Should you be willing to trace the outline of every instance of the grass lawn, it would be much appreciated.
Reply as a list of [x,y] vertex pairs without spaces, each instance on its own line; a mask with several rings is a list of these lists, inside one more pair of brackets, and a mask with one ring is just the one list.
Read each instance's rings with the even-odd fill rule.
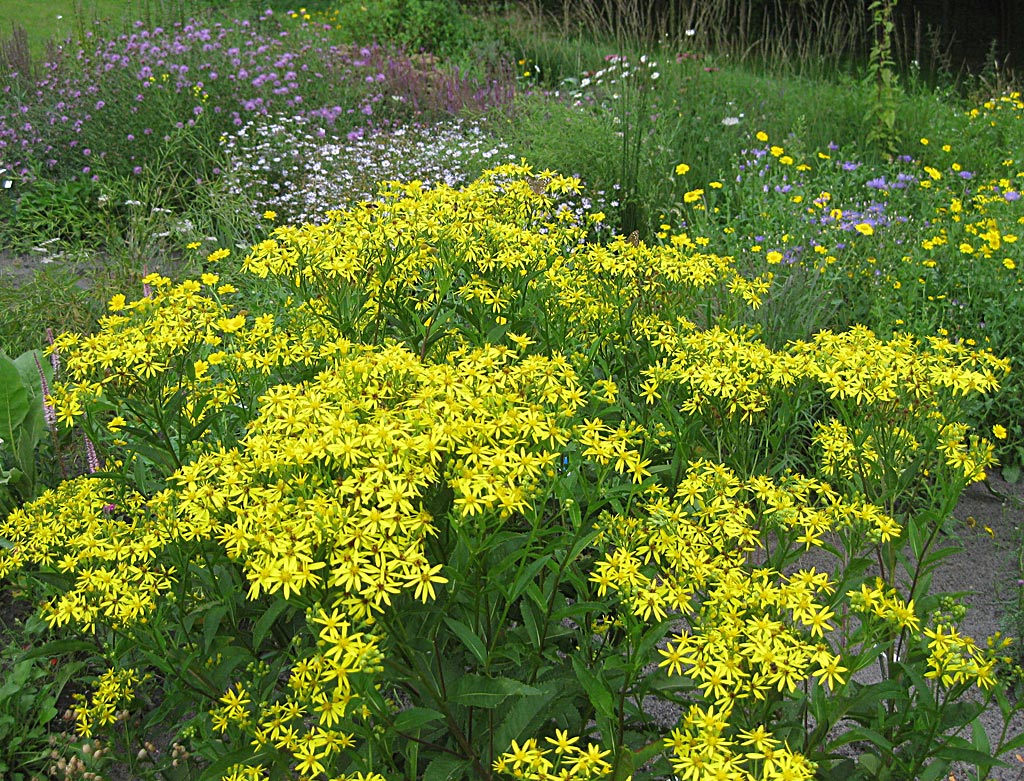
[[[108,25],[126,24],[139,19],[155,19],[167,20],[188,15],[198,9],[213,6],[208,3],[198,3],[192,0],[55,0],[44,2],[18,2],[14,0],[0,0],[0,35],[7,37],[15,27],[24,28],[28,34],[30,47],[34,56],[43,55],[48,40],[61,41],[98,23],[108,29]],[[237,0],[226,0],[215,5],[220,9],[229,9],[233,6],[249,5]]]

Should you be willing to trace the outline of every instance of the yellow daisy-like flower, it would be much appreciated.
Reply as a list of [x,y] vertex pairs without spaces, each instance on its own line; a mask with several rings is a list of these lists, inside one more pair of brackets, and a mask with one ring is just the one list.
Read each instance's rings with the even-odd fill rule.
[[996,439],[1003,440],[1007,438],[1008,434],[1007,429],[1003,426],[999,424],[995,424],[992,428],[993,435]]
[[679,163],[675,168],[675,173],[680,176],[684,175],[690,170],[690,166],[684,163]]

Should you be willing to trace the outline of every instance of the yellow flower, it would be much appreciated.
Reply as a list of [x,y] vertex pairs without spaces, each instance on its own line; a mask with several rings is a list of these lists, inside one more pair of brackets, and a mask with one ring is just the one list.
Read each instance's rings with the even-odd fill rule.
[[685,203],[693,203],[697,201],[702,197],[704,193],[704,189],[695,189],[684,194],[684,198],[683,199]]
[[867,223],[860,223],[855,226],[856,231],[861,234],[866,236],[870,236],[874,234],[874,227]]
[[690,166],[684,163],[679,163],[675,168],[675,173],[680,176],[686,174],[690,170]]
[[276,212],[272,210],[266,210],[262,215],[264,219],[269,220],[275,220],[277,216]]
[[1012,259],[1007,257],[1002,261],[1002,265],[1009,270],[1013,270],[1016,268],[1016,264]]
[[999,424],[995,424],[992,428],[993,435],[996,439],[1003,440],[1007,438],[1008,434],[1007,429],[1003,426]]

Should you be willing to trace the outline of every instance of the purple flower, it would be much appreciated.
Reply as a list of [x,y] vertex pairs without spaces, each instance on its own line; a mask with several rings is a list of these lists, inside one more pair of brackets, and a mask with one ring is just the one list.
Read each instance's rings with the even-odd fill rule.
[[1019,192],[1012,190],[1008,190],[1003,194],[1003,198],[1007,201],[1011,202],[1019,200],[1021,196]]

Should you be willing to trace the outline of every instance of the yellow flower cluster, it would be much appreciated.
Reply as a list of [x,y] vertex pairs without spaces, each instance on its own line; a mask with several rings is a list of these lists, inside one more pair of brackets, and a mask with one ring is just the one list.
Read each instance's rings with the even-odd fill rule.
[[816,765],[801,754],[792,750],[763,727],[739,731],[731,738],[729,734],[730,705],[704,708],[693,704],[684,715],[681,726],[673,730],[664,743],[673,752],[672,765],[676,777],[682,781],[700,781],[719,778],[740,781],[803,781],[814,778]]
[[83,694],[75,694],[76,704],[72,709],[74,713],[79,734],[86,737],[92,736],[96,728],[113,725],[123,718],[124,710],[134,699],[136,687],[144,680],[136,669],[109,669],[100,675],[92,695],[88,698]]
[[[591,578],[600,595],[616,591],[626,600],[629,611],[643,620],[659,621],[669,615],[682,614],[694,629],[691,633],[678,633],[661,653],[670,674],[687,673],[707,700],[721,707],[745,699],[764,700],[770,691],[789,692],[813,675],[829,685],[844,682],[839,659],[817,640],[831,630],[832,611],[819,599],[832,593],[828,576],[809,569],[785,577],[768,567],[749,568],[748,563],[772,533],[797,530],[808,545],[821,545],[820,535],[832,528],[832,521],[852,511],[822,483],[794,476],[777,483],[764,476],[745,482],[726,468],[706,462],[694,462],[672,500],[656,491],[644,505],[642,517],[616,515],[602,520],[599,541],[611,549],[596,565]],[[825,507],[815,507],[816,495],[826,500]]]
[[[184,616],[221,596],[195,573],[225,571],[237,578],[239,601],[284,609],[306,628],[273,667],[255,656],[209,711],[215,729],[287,764],[302,777],[328,777],[393,705],[377,687],[389,647],[384,628],[394,612],[456,593],[449,562],[435,555],[439,538],[501,535],[509,523],[542,522],[552,488],[573,458],[573,480],[613,481],[631,497],[599,517],[590,572],[572,573],[583,592],[588,578],[600,599],[621,603],[623,623],[681,620],[659,660],[669,676],[684,677],[695,701],[666,742],[677,778],[811,778],[815,768],[766,727],[772,704],[804,690],[845,687],[847,675],[833,622],[845,597],[864,621],[877,620],[922,639],[915,605],[882,581],[845,593],[828,574],[784,558],[791,550],[822,548],[851,529],[874,545],[898,539],[903,529],[864,491],[849,499],[821,481],[778,469],[772,477],[740,473],[718,463],[694,457],[653,411],[684,418],[705,431],[752,427],[805,392],[824,413],[815,428],[822,473],[850,483],[928,458],[974,481],[991,462],[991,446],[952,416],[961,397],[996,389],[1008,363],[945,339],[881,338],[862,326],[771,349],[734,313],[759,307],[773,277],[742,277],[733,258],[704,251],[707,242],[679,232],[657,246],[621,237],[601,246],[587,242],[587,228],[553,208],[549,194],[576,190],[578,181],[522,166],[501,166],[460,191],[385,184],[379,201],[332,214],[325,225],[280,226],[242,261],[246,270],[292,291],[284,313],[256,315],[225,302],[235,291],[214,273],[176,285],[156,274],[144,280],[152,292],[134,302],[115,296],[96,336],[63,336],[56,341],[67,372],[52,394],[60,419],[98,429],[111,471],[148,470],[150,454],[138,441],[177,448],[146,496],[107,475],[65,482],[0,522],[0,578],[27,567],[49,567],[68,583],[42,610],[51,626],[138,628],[169,606]],[[552,739],[516,742],[493,762],[495,772],[538,781],[586,781],[612,773],[609,751],[559,730]],[[944,624],[926,630],[936,686],[990,681],[989,658]],[[109,724],[141,679],[133,671],[110,672],[78,715],[82,731]],[[263,778],[262,767],[237,765],[226,779]],[[666,480],[665,450],[683,454]],[[786,167],[795,162],[778,146],[771,155]],[[640,425],[625,410],[632,409],[654,421]],[[978,226],[989,248],[995,226]],[[341,779],[381,781],[380,776],[354,774]],[[203,551],[195,562],[172,552]]]
[[315,654],[298,659],[289,672],[285,695],[272,701],[253,702],[248,689],[240,683],[220,697],[220,706],[210,712],[215,731],[226,732],[233,727],[252,735],[252,744],[256,750],[270,749],[290,754],[298,772],[307,777],[325,773],[327,766],[344,751],[356,746],[354,733],[344,731],[340,726],[362,720],[365,710],[350,681],[359,673],[376,672],[382,657],[377,638],[362,632],[350,631],[351,625],[334,610],[330,615],[320,609],[311,612],[311,622],[319,632],[319,649]]
[[[71,426],[97,403],[113,413],[108,427],[114,434],[124,427],[148,429],[154,420],[167,419],[187,430],[222,408],[240,402],[240,393],[256,378],[268,376],[272,371],[296,364],[306,366],[322,361],[322,353],[332,354],[334,345],[320,346],[324,332],[305,308],[296,307],[288,312],[289,321],[278,329],[273,315],[249,316],[248,312],[236,310],[221,300],[234,292],[233,286],[220,284],[217,274],[203,274],[203,281],[189,280],[173,286],[168,278],[152,274],[144,280],[151,289],[150,295],[128,303],[123,295],[114,296],[109,307],[114,312],[101,319],[99,332],[90,336],[63,334],[56,339],[51,349],[60,352],[64,366],[64,380],[56,384],[52,394],[58,419]],[[154,398],[151,388],[160,388]]]
[[975,120],[981,121],[994,126],[1000,122],[1000,115],[1006,113],[1010,115],[1010,122],[1024,120],[1024,101],[1020,92],[1013,91],[985,101],[980,108],[973,108],[968,112],[968,116]]
[[251,598],[279,592],[286,598],[310,588],[329,588],[333,605],[362,620],[390,605],[394,595],[410,587],[423,601],[434,595],[433,583],[444,581],[419,549],[424,536],[434,533],[433,520],[422,504],[424,492],[443,479],[454,488],[457,516],[467,519],[496,508],[502,517],[525,509],[538,483],[553,475],[557,449],[572,436],[567,422],[583,400],[575,374],[562,358],[519,357],[503,346],[452,354],[446,363],[424,364],[405,349],[395,346],[380,350],[357,348],[305,385],[275,387],[262,398],[259,415],[250,425],[243,449],[207,453],[182,468],[174,478],[180,503],[178,531],[185,539],[214,536],[232,559],[243,561]]
[[1003,643],[993,642],[993,647],[980,649],[971,638],[961,635],[955,626],[939,623],[933,628],[925,628],[923,633],[928,639],[928,646],[931,652],[929,656],[929,671],[924,674],[926,678],[935,680],[948,687],[961,683],[977,682],[982,688],[989,689],[996,685],[995,669],[997,662],[997,652],[1004,649],[1008,643],[1005,639]]
[[165,544],[166,510],[158,503],[148,503],[136,493],[123,491],[105,481],[82,477],[66,482],[14,512],[0,524],[0,536],[12,544],[0,557],[0,578],[31,565],[50,567],[73,579],[73,585],[41,607],[41,616],[52,626],[74,625],[93,632],[98,621],[120,628],[147,620],[160,596],[168,591],[175,579],[174,569],[158,559],[160,548]]
[[527,781],[589,781],[609,776],[613,769],[611,764],[605,759],[611,752],[594,743],[588,743],[585,748],[579,743],[580,739],[562,730],[556,730],[555,738],[545,738],[545,742],[550,745],[544,747],[534,738],[527,739],[521,746],[514,740],[509,751],[499,756],[493,766],[495,772]]
[[544,171],[545,192],[536,192],[528,165],[501,165],[457,192],[444,186],[424,191],[419,183],[389,184],[381,189],[381,200],[332,214],[325,225],[281,226],[244,259],[244,268],[261,278],[279,277],[294,285],[322,316],[350,335],[409,337],[379,324],[401,322],[448,350],[454,345],[500,339],[512,327],[542,335],[547,343],[572,355],[574,345],[590,348],[597,333],[614,342],[630,338],[629,318],[633,312],[685,312],[707,303],[710,289],[719,288],[718,298],[756,308],[768,288],[770,277],[747,280],[735,270],[733,258],[704,253],[685,233],[674,235],[668,244],[651,246],[619,237],[605,245],[586,243],[587,226],[574,223],[569,212],[554,209],[548,193],[576,191],[579,182]]

